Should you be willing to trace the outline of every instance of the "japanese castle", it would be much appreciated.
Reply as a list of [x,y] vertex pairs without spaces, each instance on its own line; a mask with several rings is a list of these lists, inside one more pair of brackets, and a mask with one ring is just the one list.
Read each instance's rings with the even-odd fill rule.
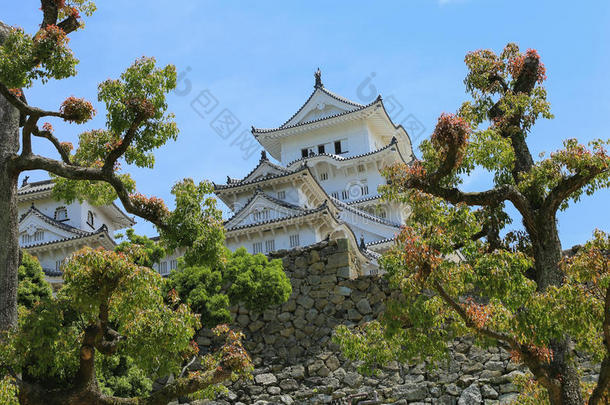
[[310,245],[323,240],[345,238],[356,255],[361,275],[374,273],[378,270],[377,257],[391,245],[401,225],[409,214],[409,208],[406,204],[383,201],[377,188],[386,182],[380,172],[386,167],[399,162],[408,163],[414,159],[410,138],[403,127],[392,122],[379,95],[371,104],[363,105],[346,99],[324,88],[318,68],[313,92],[296,113],[277,128],[252,128],[252,134],[264,149],[257,166],[241,179],[227,178],[226,184],[215,184],[215,193],[229,208],[233,214],[225,223],[227,246],[233,250],[243,245],[251,253],[264,253]]
[[53,181],[49,180],[29,182],[26,176],[18,192],[19,238],[20,246],[39,260],[47,280],[57,288],[62,282],[62,263],[67,256],[85,246],[96,248],[100,247],[111,250],[116,246],[113,236],[116,231],[133,226],[135,221],[114,204],[102,206],[94,206],[86,201],[80,202],[76,201],[69,204],[55,200],[52,196]]

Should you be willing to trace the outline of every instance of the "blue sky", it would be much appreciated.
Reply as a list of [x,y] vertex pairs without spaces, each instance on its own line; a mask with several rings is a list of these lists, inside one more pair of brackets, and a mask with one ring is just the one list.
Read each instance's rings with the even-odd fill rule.
[[[185,74],[178,91],[167,98],[181,131],[179,139],[159,150],[154,170],[131,170],[141,192],[172,200],[168,190],[176,180],[186,177],[224,182],[227,176],[242,177],[258,162],[259,154],[239,149],[239,134],[251,126],[270,127],[279,125],[295,112],[312,90],[314,69],[321,67],[325,87],[356,101],[367,101],[371,89],[396,102],[395,118],[398,122],[411,115],[426,128],[419,140],[430,135],[439,113],[455,111],[467,97],[464,90],[464,54],[483,47],[500,51],[507,42],[517,42],[522,49],[537,48],[548,71],[547,91],[556,119],[539,122],[528,139],[534,154],[556,150],[564,138],[575,137],[584,142],[596,138],[609,139],[608,119],[610,112],[608,69],[610,62],[610,2],[589,2],[458,0],[366,1],[335,2],[321,1],[267,1],[251,2],[178,0],[171,1],[139,0],[98,2],[99,11],[86,20],[86,29],[72,34],[71,45],[80,61],[78,77],[26,90],[29,103],[54,110],[70,94],[96,101],[97,82],[117,76],[139,56],[155,56],[160,64],[174,64]],[[604,190],[559,214],[560,235],[565,248],[587,240],[595,226],[610,232],[610,191]],[[33,33],[40,21],[39,1],[23,0],[4,5],[0,19],[9,24],[21,26]],[[210,125],[216,113],[227,108],[240,123],[235,132],[223,140]],[[99,115],[92,121],[80,127],[53,122],[58,136],[73,142],[80,131],[104,126],[104,112],[98,104]],[[200,116],[191,106],[194,99],[211,96],[219,103],[209,115]],[[470,190],[484,189],[490,178],[478,172],[465,185]],[[150,235],[156,232],[141,219],[135,229]],[[48,146],[41,142],[34,144],[40,153],[52,153]],[[45,178],[45,173],[34,173],[32,179]]]

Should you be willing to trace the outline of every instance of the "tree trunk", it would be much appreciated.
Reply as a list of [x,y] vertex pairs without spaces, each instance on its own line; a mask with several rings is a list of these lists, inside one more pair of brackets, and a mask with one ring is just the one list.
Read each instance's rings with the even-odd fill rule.
[[17,190],[18,173],[11,170],[11,161],[19,149],[19,112],[0,94],[0,331],[5,330],[15,325],[17,321],[17,296],[19,253],[18,233]]
[[[535,275],[538,291],[544,291],[551,286],[560,286],[563,282],[563,274],[559,265],[562,258],[562,248],[558,233],[555,216],[554,214],[542,213],[537,216],[536,225],[536,236],[532,235],[532,240],[535,265]],[[551,405],[583,405],[584,401],[580,391],[580,378],[572,361],[574,356],[571,340],[567,337],[559,342],[553,342],[550,347],[553,351],[553,358],[548,366],[549,373],[552,380],[551,385],[546,387],[549,394]]]

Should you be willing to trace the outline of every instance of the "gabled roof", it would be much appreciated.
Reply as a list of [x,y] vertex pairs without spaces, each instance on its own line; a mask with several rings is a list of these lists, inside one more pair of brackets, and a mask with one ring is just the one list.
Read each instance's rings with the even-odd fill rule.
[[302,165],[299,169],[291,171],[287,169],[285,172],[263,178],[247,179],[248,175],[247,177],[241,180],[234,180],[225,185],[213,183],[215,192],[217,193],[229,189],[243,186],[248,185],[252,185],[257,183],[261,183],[267,181],[293,175],[307,169],[305,165]]
[[269,161],[265,151],[261,151],[261,157],[259,161],[259,164],[240,180],[228,178],[228,184],[235,183],[239,183],[257,180],[265,177],[277,175],[290,173],[290,170],[282,166],[273,163]]
[[34,216],[40,219],[51,226],[68,232],[75,235],[84,236],[89,234],[92,232],[85,231],[62,222],[50,217],[43,213],[39,210],[33,205],[24,213],[22,215],[19,221],[20,225],[24,221],[30,216]]
[[401,227],[401,225],[385,219],[379,217],[371,214],[365,211],[358,209],[351,205],[337,199],[333,197],[330,197],[332,202],[339,208],[350,212],[356,215],[381,224],[392,227],[397,229]]
[[224,223],[225,229],[229,230],[239,228],[239,225],[256,205],[265,202],[267,203],[266,207],[275,207],[287,209],[290,212],[284,212],[285,215],[276,217],[276,219],[287,218],[306,211],[304,208],[298,206],[278,199],[267,194],[260,190],[257,190],[251,198],[246,203],[246,204]]
[[21,187],[17,191],[18,196],[23,196],[27,195],[46,191],[50,192],[53,187],[53,181],[50,179],[40,181],[32,182],[27,182],[27,176],[23,182]]
[[252,127],[251,129],[254,136],[258,139],[261,134],[266,134],[286,130],[328,120],[362,111],[374,106],[382,102],[381,96],[378,96],[374,101],[366,105],[360,105],[341,112],[330,115],[322,116],[318,118],[301,122],[297,122],[293,123],[293,119],[288,121],[281,126],[276,128],[258,128]]
[[245,229],[250,228],[255,228],[261,226],[275,223],[308,216],[319,212],[326,211],[332,216],[327,200],[324,203],[317,207],[312,209],[303,209],[293,215],[277,218],[270,219],[265,221],[258,222],[226,229],[227,233]]
[[[393,146],[397,145],[398,141],[394,136],[388,145],[382,147],[378,149],[368,152],[352,156],[344,157],[333,154],[323,153],[316,154],[312,156],[304,157],[295,160],[287,164],[287,168],[289,169],[293,166],[302,162],[307,161],[307,162],[319,160],[333,160],[339,162],[349,161],[377,154],[389,149]],[[403,162],[408,163],[402,155],[399,148],[395,148],[395,149]]]
[[[53,189],[54,183],[53,179],[49,179],[35,182],[28,182],[28,177],[26,177],[17,192],[18,198],[21,202],[32,200],[36,200],[50,197]],[[136,223],[133,217],[129,217],[126,213],[114,203],[97,207],[112,219],[116,225],[119,225],[123,228],[132,226]]]

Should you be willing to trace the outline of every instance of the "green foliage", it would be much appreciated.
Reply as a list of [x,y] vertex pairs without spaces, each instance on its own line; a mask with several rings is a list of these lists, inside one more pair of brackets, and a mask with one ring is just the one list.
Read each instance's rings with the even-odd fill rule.
[[207,326],[213,326],[223,322],[230,322],[229,306],[234,304],[241,303],[251,310],[262,312],[266,308],[278,305],[286,301],[292,292],[290,281],[284,273],[281,260],[277,259],[269,261],[263,254],[250,255],[243,247],[232,253],[225,249],[226,258],[213,267],[203,265],[195,266],[183,266],[170,274],[168,287],[175,289],[179,296],[186,300],[194,311],[201,314],[202,322]]
[[36,302],[50,298],[52,295],[52,289],[50,284],[45,280],[44,273],[37,259],[26,252],[22,250],[22,259],[18,271],[18,278],[19,282],[17,296],[18,294],[18,304],[28,308],[32,308]]
[[[171,65],[158,69],[154,58],[139,58],[116,80],[107,80],[98,86],[98,100],[106,105],[106,129],[88,131],[80,134],[78,146],[70,158],[73,163],[80,166],[98,168],[102,167],[108,156],[121,147],[123,142],[129,141],[129,145],[120,157],[125,163],[148,168],[154,167],[154,150],[164,145],[167,141],[176,139],[178,131],[173,114],[167,112],[166,94],[176,86],[176,74],[175,67]],[[55,181],[53,197],[70,202],[74,200],[88,200],[96,205],[108,204],[118,198],[114,189],[108,182],[91,180],[74,180],[52,175]],[[87,106],[83,101],[77,102],[73,100],[69,103],[73,110],[72,121],[81,122],[87,115]],[[135,183],[127,173],[120,173],[120,161],[116,161],[113,168],[129,194],[135,192]]]
[[[130,257],[124,254],[86,248],[72,255],[64,267],[64,286],[55,297],[42,301],[29,310],[24,310],[20,316],[18,330],[8,338],[8,344],[3,345],[0,362],[49,387],[67,387],[73,382],[79,362],[80,343],[84,328],[98,321],[102,315],[101,310],[108,307],[108,320],[120,335],[128,337],[121,344],[116,354],[132,359],[135,372],[153,378],[179,372],[184,356],[194,353],[191,341],[195,331],[200,325],[197,316],[191,313],[184,304],[173,303],[172,308],[163,301],[164,279],[151,269],[133,264]],[[121,381],[116,380],[105,386],[119,388]],[[132,374],[128,379],[136,378]]]
[[[165,255],[165,249],[157,242],[152,240],[145,236],[137,235],[133,229],[127,229],[126,234],[127,240],[123,241],[116,246],[115,252],[120,252],[130,254],[136,264],[142,266],[152,268],[154,264],[159,262]],[[135,249],[133,245],[137,245]]]
[[19,403],[17,398],[18,390],[14,382],[13,378],[6,376],[0,381],[0,403],[4,405],[18,405]]
[[227,258],[226,265],[223,271],[224,279],[230,283],[228,293],[232,303],[242,302],[247,309],[260,312],[269,307],[278,305],[286,301],[292,292],[290,281],[283,271],[282,261],[278,259],[268,261],[267,257],[261,254],[252,255],[248,253],[245,248],[239,248]]
[[[510,44],[498,55],[488,50],[472,52],[465,57],[469,72],[464,82],[473,99],[462,105],[457,116],[441,116],[432,138],[421,145],[423,159],[409,166],[395,165],[384,172],[389,184],[382,188],[386,198],[409,203],[413,212],[396,238],[398,242],[380,259],[387,278],[397,297],[387,302],[387,310],[380,322],[355,329],[339,328],[335,338],[350,359],[364,360],[364,368],[373,369],[391,358],[390,353],[397,349],[399,359],[415,360],[419,356],[434,360],[442,358],[448,343],[457,337],[471,335],[480,345],[495,344],[500,340],[510,345],[514,361],[528,360],[544,369],[553,359],[552,342],[560,342],[568,335],[577,348],[599,360],[608,355],[604,340],[604,300],[610,289],[609,260],[610,236],[600,231],[575,256],[561,263],[548,263],[549,271],[558,271],[564,280],[541,288],[532,276],[536,268],[533,249],[553,251],[552,241],[534,240],[555,218],[556,209],[567,209],[568,202],[610,186],[610,158],[605,150],[610,141],[595,140],[585,147],[573,139],[565,141],[563,149],[533,162],[530,167],[522,162],[519,172],[515,171],[517,161],[530,153],[523,142],[538,118],[552,118],[544,87],[545,70],[536,51],[519,52],[517,45]],[[502,198],[485,200],[485,193],[460,194],[456,187],[477,167],[493,172],[495,186],[491,191]],[[512,221],[505,211],[504,200],[511,200],[524,218],[527,234],[505,231]],[[544,403],[548,393],[525,383],[529,403]],[[521,201],[501,190],[513,190]],[[466,198],[474,195],[482,202],[471,202]]]
[[0,48],[0,82],[10,88],[30,87],[35,80],[40,79],[43,83],[50,79],[62,79],[76,75],[75,67],[78,62],[67,45],[68,41],[66,34],[54,24],[40,29],[34,37],[30,36],[20,29],[13,29]]
[[166,219],[166,227],[160,230],[161,239],[169,251],[182,247],[186,248],[184,260],[186,266],[214,266],[221,260],[224,249],[224,231],[221,211],[216,206],[216,199],[212,196],[213,186],[210,182],[201,182],[196,185],[192,179],[185,179],[173,185],[172,192],[175,198],[175,208]]
[[98,370],[96,374],[99,383],[100,389],[105,395],[123,397],[131,397],[144,396],[150,393],[152,389],[153,382],[145,372],[137,366],[135,361],[130,357],[126,355],[112,355],[96,358],[96,369]]

